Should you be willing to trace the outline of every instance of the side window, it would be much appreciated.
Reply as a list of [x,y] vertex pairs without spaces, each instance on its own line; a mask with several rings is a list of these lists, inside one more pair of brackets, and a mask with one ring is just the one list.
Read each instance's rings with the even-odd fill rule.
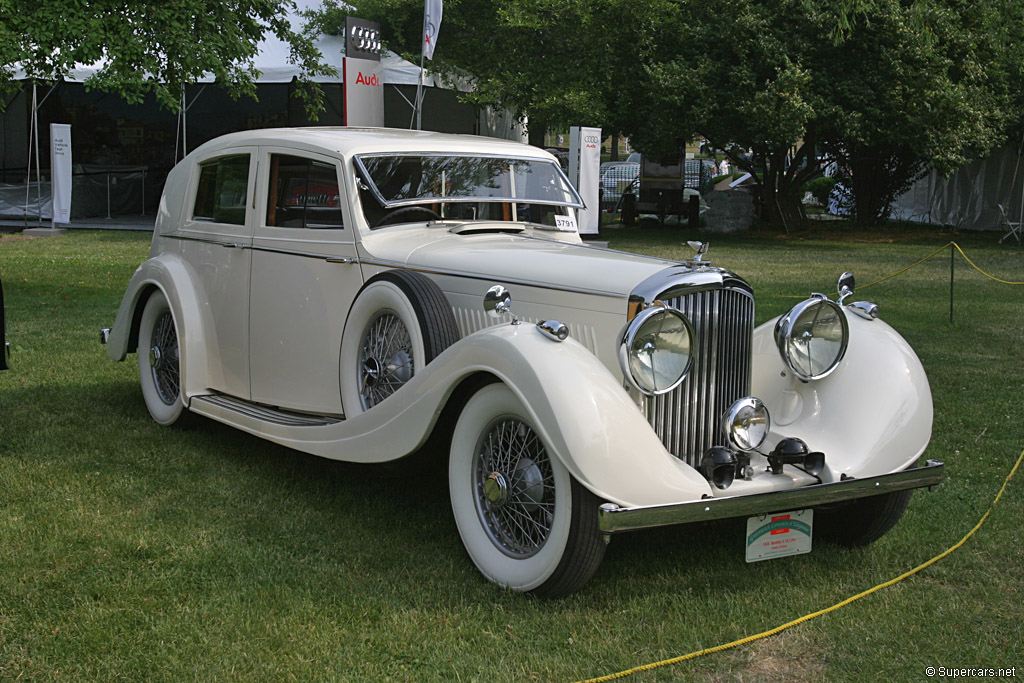
[[198,187],[193,213],[193,219],[198,220],[237,225],[244,225],[248,187],[250,155],[244,154],[223,157],[201,164]]
[[343,224],[338,180],[335,166],[306,158],[272,153],[270,160],[269,192],[266,219],[266,226],[305,228],[342,228]]

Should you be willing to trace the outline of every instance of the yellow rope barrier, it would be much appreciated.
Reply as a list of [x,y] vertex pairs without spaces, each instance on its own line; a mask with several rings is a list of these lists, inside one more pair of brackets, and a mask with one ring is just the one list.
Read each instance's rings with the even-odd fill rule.
[[951,242],[944,245],[930,254],[926,257],[911,265],[895,273],[865,285],[855,288],[859,291],[881,283],[898,276],[930,260],[943,251],[953,243]]
[[957,243],[951,241],[917,262],[895,273],[865,285],[857,287],[857,291],[863,290],[886,281],[904,273],[930,260],[948,247],[955,248],[973,268],[986,277],[992,280],[1003,284],[1014,285],[1024,285],[1024,282],[1015,282],[1000,279],[984,271],[974,263]]
[[626,677],[641,672],[663,667],[746,644],[775,635],[797,625],[834,611],[885,588],[892,586],[940,561],[964,545],[985,523],[1006,489],[1024,459],[1023,449],[1015,464],[1005,479],[1001,488],[985,513],[974,527],[957,543],[933,558],[893,579],[878,585],[833,605],[766,631],[721,645],[693,652],[677,657],[639,666],[612,674],[596,678],[588,679],[581,683],[600,683]]
[[995,277],[987,273],[976,265],[966,254],[960,246],[954,242],[949,243],[957,249],[964,258],[973,268],[986,277],[1002,284],[1015,285],[1024,285],[1024,282],[1016,282],[1003,280]]

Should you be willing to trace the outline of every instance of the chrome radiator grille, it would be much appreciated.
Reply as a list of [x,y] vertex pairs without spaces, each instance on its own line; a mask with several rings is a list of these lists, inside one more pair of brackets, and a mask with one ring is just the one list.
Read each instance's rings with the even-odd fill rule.
[[713,445],[724,445],[724,436],[720,430],[721,417],[732,402],[750,394],[752,332],[754,324],[754,301],[747,292],[730,289],[708,289],[669,299],[662,299],[666,304],[683,312],[693,324],[695,333],[694,361],[690,373],[681,385],[670,393],[646,399],[648,420],[669,451],[696,468],[704,452]]

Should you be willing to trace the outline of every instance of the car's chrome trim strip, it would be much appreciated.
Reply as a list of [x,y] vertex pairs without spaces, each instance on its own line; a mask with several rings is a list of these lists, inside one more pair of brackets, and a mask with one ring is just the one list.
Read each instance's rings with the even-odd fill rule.
[[188,235],[184,235],[176,232],[170,232],[161,234],[162,237],[184,241],[188,241],[221,246],[228,248],[246,248],[251,245],[226,240],[222,240],[206,237],[200,237]]
[[191,241],[233,248],[249,249],[255,251],[284,254],[327,261],[331,263],[353,263],[358,260],[353,257],[346,257],[330,254],[313,253],[258,245],[242,244],[217,240],[209,238],[202,238],[169,233],[164,237],[186,241]]
[[626,300],[626,295],[620,293],[569,287],[506,278],[466,272],[440,270],[408,266],[402,263],[368,259],[360,259],[360,264],[412,271],[425,274],[477,280],[485,282],[498,283],[571,293],[582,294]]
[[670,525],[756,515],[791,509],[797,509],[846,501],[903,490],[933,486],[942,482],[944,463],[929,459],[924,466],[890,474],[867,478],[820,484],[784,491],[720,498],[711,498],[683,503],[625,508],[609,503],[600,506],[598,514],[599,529],[605,533],[614,533]]

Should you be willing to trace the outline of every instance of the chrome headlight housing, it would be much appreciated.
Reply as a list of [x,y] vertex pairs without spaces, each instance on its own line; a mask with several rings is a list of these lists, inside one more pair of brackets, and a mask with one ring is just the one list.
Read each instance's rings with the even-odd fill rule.
[[694,332],[692,325],[685,315],[676,309],[663,306],[654,306],[641,311],[630,322],[623,333],[619,349],[619,362],[624,375],[633,387],[648,395],[659,395],[673,390],[684,380],[692,365]]
[[802,380],[807,381],[822,379],[834,371],[844,357],[849,341],[848,322],[840,306],[822,295],[815,295],[793,307],[789,312],[780,318],[775,328],[775,340],[782,358],[795,375]]
[[734,402],[723,416],[722,427],[730,443],[736,451],[745,452],[754,451],[761,446],[769,433],[771,424],[769,412],[763,402],[755,397],[745,397]]

